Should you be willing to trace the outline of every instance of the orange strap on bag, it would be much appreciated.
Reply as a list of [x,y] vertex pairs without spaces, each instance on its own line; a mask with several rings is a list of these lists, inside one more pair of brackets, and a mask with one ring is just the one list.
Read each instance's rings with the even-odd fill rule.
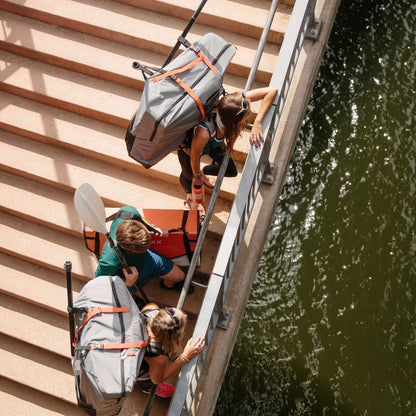
[[204,62],[210,69],[212,71],[215,73],[219,72],[218,71],[200,50],[201,49],[195,49],[191,44],[190,48],[194,50],[198,55],[198,58],[188,63],[188,64],[176,69],[168,71],[158,76],[153,78],[153,82],[157,82],[170,76],[178,74],[184,72],[189,69],[201,62]]
[[127,343],[113,344],[91,344],[90,347],[91,350],[105,350],[122,349],[141,348],[145,347],[149,345],[149,342],[134,343],[132,342],[125,342]]
[[131,308],[125,307],[122,307],[118,308],[106,308],[88,309],[88,314],[80,326],[77,330],[74,337],[73,344],[75,347],[75,341],[78,337],[78,335],[81,330],[89,320],[98,315],[102,313],[114,313],[129,312]]
[[203,120],[205,117],[205,110],[202,103],[199,98],[192,89],[179,78],[175,75],[174,77],[173,75],[173,80],[179,85],[194,99],[198,106],[201,113]]
[[192,97],[198,106],[203,120],[205,117],[205,110],[203,105],[201,101],[194,91],[184,81],[180,79],[177,75],[193,67],[199,63],[203,62],[207,65],[209,69],[215,73],[219,72],[218,71],[207,58],[200,49],[195,49],[193,45],[190,45],[189,49],[191,49],[197,53],[198,58],[179,68],[172,70],[166,72],[158,76],[153,78],[153,82],[157,82],[164,79],[168,77],[172,77],[172,79]]

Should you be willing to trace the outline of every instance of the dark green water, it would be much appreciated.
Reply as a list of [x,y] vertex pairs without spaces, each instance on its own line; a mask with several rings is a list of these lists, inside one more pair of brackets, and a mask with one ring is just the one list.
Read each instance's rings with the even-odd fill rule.
[[290,168],[282,196],[272,224],[255,283],[214,416],[277,415],[360,415],[377,416],[416,415],[416,274],[415,259],[416,153],[415,124],[416,6],[413,0],[343,0],[329,42]]

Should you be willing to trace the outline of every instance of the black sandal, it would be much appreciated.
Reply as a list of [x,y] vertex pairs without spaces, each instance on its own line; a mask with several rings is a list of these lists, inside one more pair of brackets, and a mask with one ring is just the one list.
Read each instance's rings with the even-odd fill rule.
[[[177,282],[171,287],[166,286],[163,280],[161,280],[160,283],[160,287],[165,290],[174,290],[180,292],[181,292],[183,287],[184,283],[183,281]],[[194,286],[190,285],[190,286],[187,293],[190,294],[191,294],[195,291]]]

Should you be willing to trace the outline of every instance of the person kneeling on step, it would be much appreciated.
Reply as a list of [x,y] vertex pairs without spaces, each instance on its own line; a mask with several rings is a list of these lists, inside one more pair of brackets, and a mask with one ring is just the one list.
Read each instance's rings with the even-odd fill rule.
[[157,305],[153,303],[149,303],[141,311],[145,318],[147,323],[146,327],[149,339],[149,344],[146,348],[144,358],[138,376],[136,385],[145,393],[149,393],[153,383],[158,385],[156,395],[160,397],[170,397],[174,391],[174,386],[163,382],[172,377],[176,376],[186,363],[200,353],[203,349],[205,342],[200,336],[194,340],[189,339],[184,348],[181,347],[187,321],[187,315],[177,308],[169,307],[162,309]]
[[[185,274],[178,266],[164,256],[148,248],[151,240],[149,232],[143,224],[136,220],[129,220],[121,218],[116,218],[112,223],[110,229],[110,236],[115,239],[120,250],[130,268],[131,273],[128,273],[122,266],[114,250],[109,246],[107,241],[104,245],[95,274],[96,277],[104,275],[112,276],[117,275],[125,279],[125,283],[131,294],[139,296],[138,287],[143,287],[152,279],[159,277],[162,279],[160,285],[163,289],[181,291]],[[126,206],[121,209],[130,212],[141,218],[139,212],[134,208],[130,206]],[[167,233],[164,229],[156,228],[157,232],[163,236]],[[191,285],[188,294],[192,293],[194,289]]]
[[[277,93],[276,88],[266,87],[247,91],[242,91],[224,95],[219,101],[217,107],[198,125],[188,131],[185,139],[179,147],[177,154],[181,167],[180,182],[186,194],[185,204],[191,209],[200,211],[201,216],[205,216],[205,209],[203,205],[204,197],[204,187],[213,188],[227,149],[232,150],[236,141],[246,126],[251,113],[251,102],[260,101],[260,105],[254,120],[249,139],[250,145],[261,146],[263,141],[262,122],[272,105]],[[225,171],[225,177],[236,177],[238,172],[236,165],[231,156]],[[212,160],[211,164],[205,165],[202,170],[200,160],[203,155],[209,156]]]

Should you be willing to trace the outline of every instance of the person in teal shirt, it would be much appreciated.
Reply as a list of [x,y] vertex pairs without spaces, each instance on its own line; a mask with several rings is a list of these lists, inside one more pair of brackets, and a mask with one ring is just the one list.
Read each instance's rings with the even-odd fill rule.
[[131,294],[137,294],[138,287],[143,287],[152,279],[159,277],[162,279],[160,285],[163,289],[181,291],[185,275],[183,271],[175,264],[164,256],[154,251],[149,249],[150,243],[150,236],[148,228],[153,232],[164,235],[168,232],[166,230],[147,224],[143,219],[137,209],[131,206],[124,206],[119,210],[129,212],[135,215],[138,219],[132,219],[116,218],[112,223],[110,229],[110,235],[116,242],[119,248],[131,270],[130,275],[122,266],[114,250],[109,246],[108,242],[105,243],[100,257],[98,266],[95,273],[95,277],[106,275],[112,276],[117,275],[125,279],[125,282]]

